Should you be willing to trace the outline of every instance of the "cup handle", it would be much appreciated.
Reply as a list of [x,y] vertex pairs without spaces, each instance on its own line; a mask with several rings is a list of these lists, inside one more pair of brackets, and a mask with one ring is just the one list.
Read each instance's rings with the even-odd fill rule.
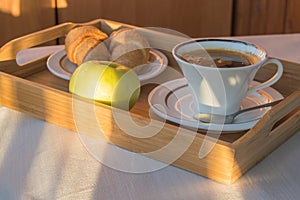
[[255,86],[249,88],[247,92],[247,95],[255,92],[259,90],[263,89],[272,85],[280,79],[283,73],[283,66],[281,62],[279,60],[275,59],[269,59],[264,63],[262,67],[272,63],[277,65],[277,71],[275,75],[268,80],[262,83]]

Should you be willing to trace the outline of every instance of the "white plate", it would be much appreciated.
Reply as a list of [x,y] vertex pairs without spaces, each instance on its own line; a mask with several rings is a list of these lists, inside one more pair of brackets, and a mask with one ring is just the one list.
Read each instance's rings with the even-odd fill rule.
[[[133,69],[137,74],[141,82],[152,78],[157,76],[165,70],[168,64],[168,60],[166,56],[164,54],[157,50],[152,49],[151,48],[150,53],[149,63],[136,67]],[[70,80],[71,77],[73,72],[74,72],[77,67],[77,65],[69,61],[69,59],[67,58],[65,50],[61,50],[53,54],[48,58],[47,62],[47,66],[50,72],[59,77],[66,80]]]
[[[200,129],[221,131],[230,131],[228,132],[247,130],[253,127],[257,122],[271,107],[264,108],[251,111],[238,115],[232,124],[209,124],[200,122],[192,117],[195,113],[195,109],[194,98],[190,89],[187,84],[187,80],[183,78],[170,81],[158,86],[152,90],[148,97],[148,102],[150,106],[152,111],[160,117],[183,126]],[[273,88],[269,87],[254,94],[249,95],[245,97],[241,105],[241,109],[258,105],[277,100],[284,98],[280,93]],[[259,83],[253,81],[252,86]]]

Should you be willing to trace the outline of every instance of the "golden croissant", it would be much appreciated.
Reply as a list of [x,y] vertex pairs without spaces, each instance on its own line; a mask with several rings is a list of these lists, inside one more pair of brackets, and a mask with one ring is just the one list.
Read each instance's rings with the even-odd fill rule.
[[147,63],[149,59],[149,43],[137,30],[128,28],[122,28],[113,32],[108,38],[108,35],[97,28],[93,26],[83,26],[71,30],[67,35],[65,41],[65,47],[68,59],[72,62],[78,65],[84,62],[91,60],[99,60],[112,61],[132,68],[143,64]]

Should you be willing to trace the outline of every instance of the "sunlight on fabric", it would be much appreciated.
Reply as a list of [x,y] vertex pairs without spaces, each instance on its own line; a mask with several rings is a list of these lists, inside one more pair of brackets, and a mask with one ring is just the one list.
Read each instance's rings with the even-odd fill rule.
[[15,17],[19,17],[21,13],[21,0],[0,0],[0,10],[1,12],[9,14]]
[[[34,158],[26,180],[26,188],[30,191],[31,195],[37,199],[59,199],[63,194],[67,190],[79,191],[90,197],[87,199],[92,199],[92,194],[88,189],[96,185],[102,172],[102,165],[97,162],[88,154],[75,134],[60,134],[60,128],[47,124],[45,128],[36,151],[39,152]],[[83,183],[87,190],[82,190],[81,186],[72,184],[74,180],[79,180],[79,182]],[[38,191],[51,191],[51,194],[41,193]],[[72,185],[72,187],[66,189],[65,185]],[[73,199],[71,194],[69,194],[67,199]],[[89,173],[84,172],[89,172],[88,169],[93,169],[93,172]],[[46,170],[49,173],[41,173]]]

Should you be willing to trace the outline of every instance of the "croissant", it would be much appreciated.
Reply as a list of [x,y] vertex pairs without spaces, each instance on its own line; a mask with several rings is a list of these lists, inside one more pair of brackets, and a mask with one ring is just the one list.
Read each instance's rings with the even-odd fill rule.
[[119,63],[132,68],[143,64],[147,63],[149,59],[149,44],[148,42],[137,30],[128,28],[124,28],[119,30],[112,33],[110,37],[109,48],[110,53],[111,51],[111,57],[110,59],[115,62]]
[[103,32],[97,28],[93,26],[83,26],[71,30],[67,35],[65,41],[65,47],[67,56],[70,61],[78,65],[84,62],[91,60],[98,60],[113,61],[131,68],[147,63],[149,59],[149,43],[137,30],[128,28],[122,28],[118,30],[113,32],[109,37]]
[[[89,52],[91,51],[93,52],[91,56],[89,57],[95,58],[95,52],[99,52],[96,55],[100,55],[100,58],[104,60],[108,60],[109,59],[109,55],[108,51],[106,47],[102,42],[109,37],[106,34],[97,28],[93,26],[82,26],[71,30],[67,35],[65,41],[65,48],[68,59],[72,62],[78,65],[79,65],[87,59],[86,57]],[[98,50],[92,51],[92,50],[96,48]]]

